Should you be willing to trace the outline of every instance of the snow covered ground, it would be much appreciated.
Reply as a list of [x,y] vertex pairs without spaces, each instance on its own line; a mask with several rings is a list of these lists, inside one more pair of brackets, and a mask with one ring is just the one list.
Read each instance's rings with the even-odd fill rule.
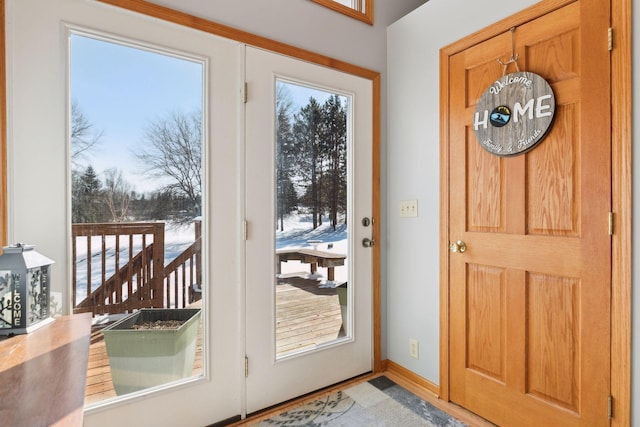
[[[347,233],[347,225],[341,223],[334,231],[328,218],[323,219],[323,225],[314,230],[312,226],[311,217],[307,215],[290,215],[285,220],[284,231],[275,231],[276,241],[276,249],[289,248],[314,248],[319,250],[343,254],[348,254]],[[165,231],[165,266],[169,263],[193,243],[195,236],[194,223],[182,224],[166,222]],[[79,244],[77,250],[77,303],[86,297],[87,268],[87,257],[86,244]],[[102,236],[94,236],[92,240],[91,269],[92,289],[96,288],[101,282],[102,278]],[[105,255],[105,277],[108,278],[115,273],[115,237],[107,237],[105,244],[107,249]],[[282,262],[282,275],[305,272],[309,274],[310,268],[309,264],[303,264],[297,261]],[[344,260],[346,265],[335,268],[335,282],[347,282],[348,260]],[[128,250],[128,237],[122,237],[120,247],[120,267],[124,264],[129,257]],[[134,255],[142,248],[142,239],[136,239],[134,243]],[[318,272],[326,278],[327,270],[319,267]]]
[[[328,218],[323,218],[323,224],[314,230],[312,224],[311,216],[306,215],[289,215],[284,222],[284,232],[276,231],[276,249],[305,247],[340,254],[348,254],[347,224],[339,224],[335,231],[333,229]],[[302,272],[308,273],[311,270],[309,264],[304,264],[298,261],[290,261],[281,263],[282,275],[292,274]],[[335,267],[335,282],[339,283],[347,281],[348,273],[348,258],[343,266]],[[319,268],[318,271],[326,279],[327,273],[325,268]]]

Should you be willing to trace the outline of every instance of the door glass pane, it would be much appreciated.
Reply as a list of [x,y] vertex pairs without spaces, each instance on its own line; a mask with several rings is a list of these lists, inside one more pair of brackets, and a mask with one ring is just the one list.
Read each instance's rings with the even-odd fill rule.
[[70,36],[70,159],[72,183],[72,289],[74,312],[93,312],[93,326],[86,395],[87,404],[202,374],[202,360],[200,312],[203,288],[201,242],[203,194],[202,179],[204,62],[73,31]]
[[275,153],[276,217],[275,230],[277,278],[275,286],[276,316],[276,355],[282,357],[315,349],[350,336],[348,300],[348,226],[347,222],[348,194],[348,172],[350,97],[328,91],[283,80],[276,80],[276,149]]

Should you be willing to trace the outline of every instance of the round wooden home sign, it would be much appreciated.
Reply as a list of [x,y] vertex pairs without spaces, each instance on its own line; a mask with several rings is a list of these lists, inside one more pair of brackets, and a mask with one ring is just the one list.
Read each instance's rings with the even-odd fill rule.
[[483,94],[476,106],[473,125],[478,141],[483,148],[492,153],[499,156],[513,156],[530,150],[546,136],[552,124],[555,112],[555,97],[549,84],[539,75],[529,72],[517,72],[505,75],[500,79],[494,82]]

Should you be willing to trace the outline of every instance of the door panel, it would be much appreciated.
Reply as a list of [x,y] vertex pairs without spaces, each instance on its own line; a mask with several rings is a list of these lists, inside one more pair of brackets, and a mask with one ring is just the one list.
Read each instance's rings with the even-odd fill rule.
[[[94,1],[82,0],[10,0],[6,2],[7,36],[8,111],[10,181],[9,196],[11,236],[37,244],[39,249],[56,261],[52,282],[52,294],[63,295],[58,301],[66,313],[70,312],[70,293],[67,289],[72,282],[71,253],[71,201],[68,141],[68,114],[71,108],[67,94],[69,31],[75,29],[122,41],[131,41],[137,46],[151,46],[171,55],[196,59],[204,64],[202,78],[206,83],[203,105],[203,185],[206,189],[202,231],[204,256],[202,316],[203,374],[186,382],[106,401],[85,410],[84,422],[86,426],[157,425],[203,426],[241,414],[241,353],[239,349],[241,330],[236,319],[236,307],[240,304],[236,285],[239,220],[235,202],[239,186],[227,177],[236,175],[238,138],[236,120],[240,105],[237,89],[240,85],[237,43]],[[113,154],[106,149],[98,154],[106,157]],[[116,92],[105,91],[104,101]],[[25,170],[39,172],[25,174]],[[24,197],[28,193],[38,197]]]
[[576,278],[558,277],[543,274],[528,273],[526,292],[527,308],[527,323],[526,328],[528,345],[526,354],[528,377],[526,392],[543,400],[555,403],[577,413],[579,401],[578,397],[579,369],[577,346],[580,335],[579,324],[580,317],[577,293],[581,284]]
[[498,424],[513,426],[561,425],[566,426],[608,425],[607,398],[609,393],[610,243],[607,226],[611,190],[609,117],[609,78],[606,32],[608,24],[608,3],[594,0],[580,0],[515,28],[515,49],[520,69],[540,74],[552,85],[557,103],[554,123],[548,136],[530,152],[514,157],[497,157],[484,150],[476,140],[472,121],[476,101],[488,86],[501,77],[503,70],[497,59],[507,57],[511,51],[511,35],[508,31],[449,57],[449,132],[450,138],[449,241],[464,240],[468,249],[463,253],[450,253],[450,399]]
[[581,206],[579,186],[580,180],[580,145],[579,134],[576,128],[579,124],[579,105],[574,103],[560,106],[556,111],[554,130],[547,138],[548,144],[542,144],[527,156],[527,229],[529,234],[560,236],[572,236],[576,237],[580,235],[580,212]]
[[[361,243],[364,238],[372,238],[372,227],[361,222],[364,217],[371,218],[372,206],[372,81],[287,57],[248,47],[246,51],[246,79],[248,87],[248,100],[246,106],[246,215],[248,226],[246,246],[246,353],[248,358],[247,395],[247,413],[253,412],[369,371],[372,367],[372,249],[363,247]],[[304,238],[280,248],[280,223],[277,219],[276,191],[280,165],[276,161],[276,133],[277,89],[279,82],[289,82],[331,93],[341,94],[348,99],[346,213],[345,218],[347,240],[330,247],[326,240]],[[346,310],[343,315],[343,331],[334,331],[332,338],[288,348],[286,352],[278,352],[285,339],[289,345],[289,333],[284,333],[279,318],[285,312],[297,312],[305,334],[321,336],[318,323],[323,318],[341,315],[337,290],[327,285],[333,273],[337,282],[346,281]],[[319,296],[328,296],[330,306],[324,314],[309,316],[311,307],[300,305]],[[326,256],[337,249],[344,250],[344,266],[336,259],[314,259],[316,255]],[[312,180],[295,170],[292,179],[293,185]],[[297,192],[300,197],[309,197],[314,186],[305,184]],[[292,275],[300,276],[285,284],[280,278]],[[325,279],[316,283],[314,273],[323,273]],[[303,295],[290,297],[283,294],[300,295],[294,288],[305,291]],[[311,218],[312,207],[305,213]],[[295,139],[297,144],[303,144],[302,139]],[[312,171],[326,170],[319,166]],[[307,105],[308,95],[301,105]]]

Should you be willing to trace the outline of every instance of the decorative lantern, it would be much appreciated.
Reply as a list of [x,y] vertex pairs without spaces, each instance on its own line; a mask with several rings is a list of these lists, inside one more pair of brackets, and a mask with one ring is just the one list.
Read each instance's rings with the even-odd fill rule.
[[0,258],[0,335],[8,335],[28,333],[53,321],[50,315],[49,307],[50,299],[50,267],[53,261],[34,250],[34,245],[17,244],[3,247],[3,254]]

